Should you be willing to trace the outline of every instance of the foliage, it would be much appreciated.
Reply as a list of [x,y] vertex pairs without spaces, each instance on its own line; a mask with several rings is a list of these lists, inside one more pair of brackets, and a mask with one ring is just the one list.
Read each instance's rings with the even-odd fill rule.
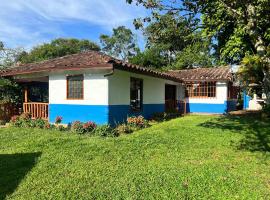
[[44,129],[51,128],[50,126],[49,128],[49,123],[45,120],[39,118],[37,119],[31,119],[31,115],[29,113],[25,113],[18,116],[13,116],[10,121],[11,126],[23,128],[37,128]]
[[192,34],[196,27],[196,23],[195,23],[189,19],[179,16],[171,15],[173,14],[169,13],[160,16],[156,18],[144,29],[144,33],[147,39],[147,45],[151,47],[151,46],[155,46],[160,48],[169,56],[183,50],[186,46],[191,44],[193,40]]
[[9,48],[5,46],[3,42],[0,41],[0,70],[3,69],[5,69],[12,66],[13,65],[18,61],[19,57],[23,51],[23,49],[19,48]]
[[255,56],[248,55],[243,59],[242,64],[242,65],[237,74],[239,79],[241,80],[243,85],[246,86],[251,83],[256,83],[260,85],[264,84],[263,83],[264,74],[263,73],[263,67],[264,67],[259,56],[253,55]]
[[20,102],[22,101],[21,88],[16,82],[11,79],[1,78],[0,76],[0,103],[12,103],[16,105]]
[[[16,128],[8,128],[0,129],[0,199],[130,199],[268,199],[270,194],[268,184],[270,178],[269,167],[270,163],[269,152],[262,151],[269,145],[269,123],[262,121],[257,118],[231,117],[205,116],[188,116],[158,124],[126,137],[104,139],[99,137],[82,137],[76,134],[61,134],[55,130],[51,130]],[[262,150],[252,151],[253,146]],[[34,155],[26,152],[36,152]]]
[[270,118],[270,105],[265,105],[263,108],[263,115],[268,118]]
[[55,124],[61,124],[61,123],[63,119],[63,117],[59,116],[57,116],[55,120]]
[[[201,15],[202,22],[194,25],[199,29],[201,29],[206,36],[211,39],[215,57],[218,61],[218,63],[229,64],[239,64],[245,59],[251,58],[250,62],[254,62],[254,57],[258,58],[264,67],[262,69],[258,74],[263,74],[263,88],[267,96],[267,103],[270,104],[270,57],[269,53],[270,43],[270,5],[270,0],[249,0],[245,1],[239,0],[232,1],[228,0],[224,1],[218,0],[178,0],[174,1],[160,0],[127,0],[128,3],[135,2],[144,6],[152,11],[151,17],[143,20],[135,20],[135,25],[140,27],[149,22],[170,15],[183,18],[187,20],[196,21],[198,19],[198,15]],[[247,72],[253,71],[252,74],[255,74],[258,67],[253,69],[248,66]],[[248,77],[247,73],[244,77]]]
[[148,127],[150,126],[148,120],[147,120],[142,116],[131,116],[133,117],[128,117],[127,120],[127,125],[132,127],[135,128],[139,129]]
[[119,26],[119,27],[113,29],[113,33],[112,36],[106,35],[100,35],[100,41],[102,45],[102,50],[113,57],[120,58],[125,61],[127,61],[128,57],[132,56],[137,54],[138,50],[139,50],[137,46],[135,36],[130,29],[127,28],[123,26]]
[[129,62],[133,64],[138,65],[143,67],[147,67],[159,69],[163,67],[168,65],[168,59],[163,55],[162,54],[162,50],[157,48],[158,47],[151,47],[142,52],[140,52],[136,55],[132,57],[129,58]]
[[28,53],[26,52],[22,53],[19,59],[22,63],[28,63],[41,61],[50,59],[67,55],[81,52],[90,50],[94,50],[99,51],[100,47],[92,41],[86,40],[72,39],[59,38],[54,40],[53,40],[49,43],[45,43],[41,45],[39,45],[35,47]]
[[177,53],[176,56],[174,63],[172,63],[171,68],[174,69],[184,69],[198,67],[212,67],[214,63],[214,60],[213,55],[210,54],[210,45],[209,41],[206,40],[201,38],[201,36],[198,36],[198,40],[191,44],[186,46],[183,50]]
[[130,125],[125,124],[121,124],[117,126],[116,129],[116,131],[120,134],[118,135],[127,134],[131,134],[134,130],[134,128]]
[[97,126],[94,122],[88,122],[84,123],[79,121],[74,121],[71,125],[71,131],[75,133],[81,134],[92,133]]
[[87,122],[83,124],[83,129],[86,131],[84,132],[88,132],[88,133],[93,131],[97,126],[94,122]]
[[99,125],[101,126],[97,126],[94,131],[94,133],[96,136],[107,137],[116,137],[120,135],[118,133],[117,130],[114,129],[108,125]]

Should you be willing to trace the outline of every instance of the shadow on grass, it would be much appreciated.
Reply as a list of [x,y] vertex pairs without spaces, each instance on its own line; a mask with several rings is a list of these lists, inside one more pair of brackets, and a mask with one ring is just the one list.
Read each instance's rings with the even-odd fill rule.
[[198,125],[207,128],[217,128],[225,130],[229,130],[241,133],[244,137],[237,145],[238,150],[239,149],[248,150],[253,152],[256,151],[264,152],[265,153],[270,152],[270,121],[262,121],[260,115],[253,114],[255,115],[237,116],[229,116],[231,115],[221,117],[217,119],[211,120],[201,124]]
[[5,199],[7,195],[12,194],[15,190],[19,184],[20,182],[25,176],[35,165],[38,158],[39,156],[40,158],[41,153],[24,153],[22,154],[0,154],[0,199]]

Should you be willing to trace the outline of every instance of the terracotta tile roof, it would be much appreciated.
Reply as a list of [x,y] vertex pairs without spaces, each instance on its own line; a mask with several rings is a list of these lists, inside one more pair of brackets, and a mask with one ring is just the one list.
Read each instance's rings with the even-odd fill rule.
[[210,81],[227,80],[232,81],[232,73],[229,67],[224,67],[226,66],[222,67],[204,68],[189,69],[185,70],[176,70],[168,71],[167,74],[171,75],[184,81],[184,82],[193,81],[202,81],[200,80]]
[[0,71],[0,76],[10,76],[26,74],[30,74],[44,72],[50,72],[68,70],[96,69],[117,69],[143,74],[160,78],[172,80],[178,82],[182,82],[181,80],[169,74],[156,71],[146,68],[130,64],[114,58],[103,53],[96,51],[86,51],[88,52],[83,52],[75,54],[65,56],[40,62],[20,65],[9,69],[4,71]]

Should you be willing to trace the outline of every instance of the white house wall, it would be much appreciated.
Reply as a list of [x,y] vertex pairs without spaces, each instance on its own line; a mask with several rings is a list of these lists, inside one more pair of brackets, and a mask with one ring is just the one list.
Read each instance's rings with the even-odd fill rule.
[[67,97],[67,87],[66,74],[53,74],[49,76],[49,103],[54,104],[67,104],[90,105],[108,105],[108,78],[103,76],[105,75],[103,74],[84,74],[84,96],[83,100],[68,100]]
[[206,98],[194,98],[190,97],[185,99],[187,103],[187,112],[200,113],[215,113],[220,114],[224,113],[228,111],[228,106],[227,97],[228,91],[227,82],[217,82],[216,85],[216,97]]
[[99,124],[107,124],[108,122],[109,109],[108,104],[108,79],[105,75],[105,73],[77,72],[77,74],[84,74],[84,96],[83,100],[67,100],[67,85],[66,76],[76,74],[69,72],[62,73],[49,74],[49,118],[50,122],[54,122],[56,117],[59,116],[63,117],[63,123],[67,124],[77,120],[85,122],[88,121],[93,121]]
[[166,80],[161,79],[153,77],[137,74],[119,70],[115,70],[113,75],[109,77],[109,104],[112,105],[130,105],[130,77],[139,78],[143,80],[143,103],[146,104],[164,104],[165,100],[165,84]]
[[[113,75],[109,77],[109,109],[109,119],[110,123],[118,123],[124,121],[128,116],[137,115],[142,115],[147,118],[151,117],[154,113],[165,112],[165,84],[179,84],[168,80],[153,77],[134,73],[119,70],[115,70]],[[132,112],[130,109],[130,79],[131,77],[135,78],[139,78],[143,80],[143,106],[142,111],[138,112]]]

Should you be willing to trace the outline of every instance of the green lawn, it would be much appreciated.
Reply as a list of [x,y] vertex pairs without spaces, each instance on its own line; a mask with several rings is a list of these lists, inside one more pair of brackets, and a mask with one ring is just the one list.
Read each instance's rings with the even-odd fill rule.
[[6,128],[0,130],[0,198],[17,199],[164,199],[270,199],[270,123],[259,121],[251,118],[204,116],[188,116],[159,124],[130,135],[123,136],[116,138],[105,138],[81,136],[61,132],[32,129]]

